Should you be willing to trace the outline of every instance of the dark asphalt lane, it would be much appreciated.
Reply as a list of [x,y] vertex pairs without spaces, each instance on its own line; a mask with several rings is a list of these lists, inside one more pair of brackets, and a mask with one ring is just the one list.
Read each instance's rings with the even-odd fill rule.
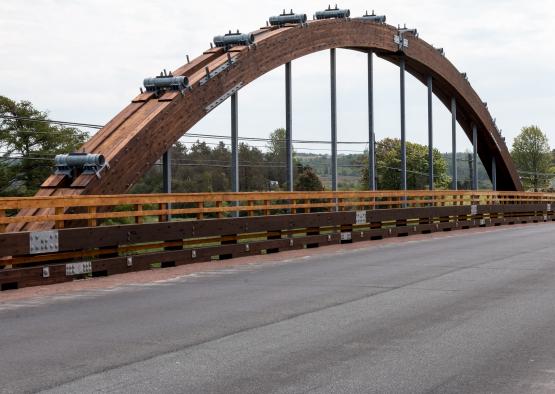
[[413,241],[410,237],[401,243],[340,252],[330,249],[330,254],[268,264],[256,264],[189,276],[172,281],[71,294],[3,309],[0,296],[0,393],[48,391],[54,393],[122,392],[127,393],[441,393],[555,393],[555,224],[538,224],[479,233],[454,232],[451,237]]

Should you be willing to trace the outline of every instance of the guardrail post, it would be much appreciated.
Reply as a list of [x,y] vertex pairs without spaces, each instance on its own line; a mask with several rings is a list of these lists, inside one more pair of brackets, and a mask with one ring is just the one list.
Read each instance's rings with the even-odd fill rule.
[[[1,224],[0,225],[0,233],[4,233],[6,230],[7,224],[3,223]],[[4,209],[0,209],[0,219],[6,217],[6,213]]]
[[[282,230],[270,230],[268,231],[267,232],[267,240],[272,240],[281,239],[282,237]],[[279,253],[279,248],[267,248],[266,251],[267,254],[275,253]]]
[[[97,225],[97,219],[95,218],[89,218],[87,221],[88,228],[89,227],[96,227]],[[97,211],[97,210],[96,206],[90,206],[92,207],[88,207],[88,214],[91,215],[95,215]]]
[[143,209],[143,205],[141,204],[135,204],[134,208],[135,210],[136,216],[135,214],[135,223],[138,224],[143,224],[144,222],[144,217],[142,216],[137,215],[137,214],[142,213]]
[[197,216],[197,220],[204,219],[204,212],[203,214],[202,209],[204,209],[204,202],[202,201],[198,202],[197,203],[197,207],[199,210],[199,211],[196,216]]
[[[165,214],[160,214],[158,220],[160,222],[166,222],[168,218],[169,217]],[[162,210],[167,210],[167,204],[165,203],[159,203],[159,210],[164,211]]]
[[[62,218],[61,220],[56,220],[55,223],[55,228],[58,229],[63,229],[64,227],[65,222]],[[64,208],[62,207],[56,207],[55,210],[55,215],[63,215],[64,213]]]
[[222,218],[223,216],[223,212],[221,210],[223,204],[222,201],[216,201],[216,207],[221,209],[217,211],[217,218]]
[[254,207],[254,202],[253,200],[249,200],[248,203],[249,208],[251,208],[251,209],[248,210],[248,215],[249,217],[254,216],[254,209],[253,211],[252,207]]

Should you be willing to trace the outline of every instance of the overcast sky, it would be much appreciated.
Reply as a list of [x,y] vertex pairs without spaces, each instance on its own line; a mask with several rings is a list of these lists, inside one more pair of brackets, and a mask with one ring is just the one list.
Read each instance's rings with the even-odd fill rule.
[[[138,92],[144,77],[156,75],[162,69],[174,69],[184,63],[186,54],[195,57],[208,47],[213,37],[230,29],[249,31],[264,25],[269,16],[280,13],[283,7],[312,16],[313,12],[327,7],[328,3],[319,1],[291,1],[217,0],[213,1],[93,0],[0,0],[0,94],[18,100],[31,100],[40,110],[49,110],[51,119],[104,124],[123,109]],[[446,55],[461,72],[466,72],[472,85],[489,107],[509,145],[522,126],[533,124],[540,126],[555,147],[555,4],[548,0],[429,0],[369,1],[349,0],[338,5],[351,10],[351,16],[362,15],[366,9],[386,14],[389,25],[404,24],[417,28],[421,38],[436,46],[445,48]],[[293,62],[293,127],[295,139],[329,139],[329,54],[327,50]],[[340,49],[338,53],[338,132],[340,141],[367,140],[366,85],[366,58],[364,54]],[[244,88],[239,93],[240,117],[240,136],[265,136],[276,128],[284,126],[284,68],[280,67]],[[376,133],[378,138],[399,136],[399,68],[377,59],[375,66]],[[419,82],[408,76],[407,89],[407,137],[415,142],[427,143],[426,88]],[[226,102],[195,126],[191,132],[229,135],[229,103]],[[434,106],[435,136],[438,148],[447,152],[451,145],[449,112],[436,100]],[[459,151],[471,146],[460,130],[458,139]],[[344,150],[365,148],[342,146]]]

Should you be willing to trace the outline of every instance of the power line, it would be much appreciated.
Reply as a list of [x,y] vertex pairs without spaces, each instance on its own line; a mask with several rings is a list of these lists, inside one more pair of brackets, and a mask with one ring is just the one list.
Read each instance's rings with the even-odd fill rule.
[[16,156],[2,156],[4,157],[0,157],[0,160],[6,161],[13,160],[35,160],[52,161],[53,159],[54,158],[38,157]]
[[[104,127],[103,125],[67,121],[63,121],[44,119],[38,119],[26,117],[0,114],[0,118],[15,120],[33,121],[47,123],[69,126],[90,128],[95,129],[100,129]],[[230,135],[205,134],[201,133],[184,133],[180,138],[198,138],[227,140],[232,139]],[[287,140],[279,139],[274,140],[270,138],[254,137],[237,137],[240,141],[263,142],[272,142],[285,143]],[[293,143],[300,144],[322,144],[327,145],[331,144],[331,141],[319,140],[292,140]],[[368,141],[337,141],[337,145],[368,145]],[[321,151],[321,149],[315,148],[296,148],[299,150],[303,149],[304,150]],[[347,150],[337,150],[343,152],[350,152],[357,153],[361,151]],[[386,143],[379,141],[375,141],[375,145],[387,145]],[[59,132],[51,132],[54,133],[63,135],[65,133]],[[34,133],[34,132],[25,130],[26,133]],[[36,133],[41,133],[48,134],[47,132],[35,132]],[[261,146],[254,146],[258,148],[265,148]],[[193,142],[184,142],[188,144]],[[203,143],[210,144],[205,142]]]
[[41,119],[18,116],[0,114],[0,118],[14,120],[19,120],[37,122],[56,124],[60,125],[78,127],[82,127],[96,129],[100,129],[105,126],[100,125],[85,123],[81,123],[65,121],[61,121],[45,119]]
[[[171,164],[175,166],[185,166],[190,167],[194,166],[217,167],[228,168],[232,166],[229,164],[213,164],[216,163],[225,163],[225,161],[209,160],[195,163],[172,160]],[[241,161],[240,166],[249,167],[256,167],[260,168],[269,167],[274,167],[278,168],[285,167],[285,164],[281,164],[277,162],[256,163],[248,161]],[[10,157],[0,157],[0,160],[21,160],[23,159],[28,160],[51,161],[51,158],[12,156]],[[338,168],[365,168],[365,165],[351,164],[338,164]],[[383,164],[378,167],[398,171],[402,170],[400,168],[384,166]],[[407,170],[407,172],[427,176],[427,173],[420,172],[411,170]],[[162,163],[157,162],[153,164],[160,167]]]
[[[310,151],[314,151],[318,152],[327,151],[323,148],[315,148],[299,147],[295,147],[295,151],[299,151],[303,150]],[[365,152],[360,150],[344,149],[339,149],[336,151],[341,152],[346,152],[359,153],[361,154]],[[246,144],[248,147],[260,149],[267,148],[267,146],[256,145]],[[202,141],[203,144],[211,146],[220,146],[220,143],[214,143]],[[231,145],[230,143],[225,143],[221,143],[226,147],[232,146]],[[185,142],[185,144],[194,144],[197,142]]]
[[[18,116],[0,114],[0,118],[12,120],[18,120],[38,122],[55,124],[68,126],[89,128],[96,129],[100,129],[105,126],[101,125],[88,123],[82,123],[67,121],[63,121],[44,119],[40,119]],[[187,137],[197,138],[218,139],[231,139],[231,136],[227,135],[219,135],[196,133],[186,133],[180,138]],[[273,141],[271,138],[251,137],[239,137],[239,140],[248,141],[253,141],[266,142]],[[331,144],[331,141],[317,140],[293,140],[294,143],[330,144]],[[337,144],[368,144],[368,141],[338,141]],[[274,141],[279,142],[286,142],[284,140],[279,139]],[[28,133],[33,131],[24,131]],[[64,133],[56,132],[62,134]]]
[[[186,137],[214,139],[231,139],[231,136],[225,135],[199,134],[195,133],[186,133],[180,138]],[[239,137],[240,140],[250,141],[267,142],[275,141],[276,142],[287,142],[283,139],[276,139],[257,137]],[[331,141],[319,140],[297,140],[293,139],[292,142],[295,143],[300,143],[323,144],[331,144]],[[368,144],[368,141],[338,141],[337,144]]]
[[529,171],[523,171],[519,170],[518,172],[521,174],[525,174],[538,175],[544,176],[555,177],[555,173],[545,173]]
[[[29,130],[18,129],[12,131],[17,131],[17,133],[22,133],[36,135],[34,134],[43,135],[67,135],[67,133],[58,131],[53,131],[47,132],[41,131]],[[91,134],[90,133],[86,131],[80,130],[81,135],[86,134],[84,135],[91,136]]]

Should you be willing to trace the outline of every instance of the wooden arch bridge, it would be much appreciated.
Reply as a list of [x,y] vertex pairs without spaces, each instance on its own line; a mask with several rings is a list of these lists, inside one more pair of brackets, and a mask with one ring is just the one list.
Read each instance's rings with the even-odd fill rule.
[[[7,198],[0,201],[0,264],[0,283],[4,289],[69,280],[85,275],[102,275],[148,268],[155,264],[163,266],[218,258],[327,244],[473,227],[553,220],[552,204],[555,195],[522,192],[522,185],[507,148],[485,104],[471,86],[467,78],[450,63],[441,51],[419,38],[414,30],[394,27],[370,17],[326,19],[264,27],[252,33],[253,43],[212,48],[170,73],[171,77],[186,77],[186,89],[143,92],[86,143],[80,152],[101,155],[109,163],[97,173],[54,174],[45,180],[36,196],[28,198]],[[404,70],[428,86],[430,104],[432,93],[452,112],[454,129],[457,121],[473,143],[475,157],[479,156],[494,185],[493,192],[463,191],[402,191],[239,193],[220,193],[140,195],[122,195],[185,133],[214,108],[229,97],[233,100],[240,89],[275,68],[286,64],[286,81],[290,76],[290,62],[317,51],[331,50],[332,94],[334,96],[335,48],[345,48],[369,53],[369,79],[372,74],[372,56],[376,55],[399,66],[401,73],[401,131],[404,144]],[[332,97],[332,144],[337,141],[334,102]],[[288,112],[288,143],[291,143],[290,116]],[[373,136],[373,124],[370,120],[370,140]]]

